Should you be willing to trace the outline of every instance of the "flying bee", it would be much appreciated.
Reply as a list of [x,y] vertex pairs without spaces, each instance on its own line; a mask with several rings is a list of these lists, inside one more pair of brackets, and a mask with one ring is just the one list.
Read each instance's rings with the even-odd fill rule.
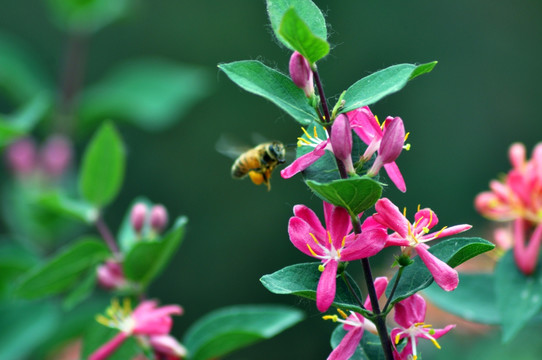
[[272,141],[260,144],[255,147],[248,150],[239,155],[233,164],[231,170],[232,177],[236,179],[240,179],[248,175],[253,183],[257,185],[264,184],[267,186],[268,192],[271,187],[270,182],[271,174],[278,164],[284,163],[285,161],[286,150],[284,144],[278,141]]

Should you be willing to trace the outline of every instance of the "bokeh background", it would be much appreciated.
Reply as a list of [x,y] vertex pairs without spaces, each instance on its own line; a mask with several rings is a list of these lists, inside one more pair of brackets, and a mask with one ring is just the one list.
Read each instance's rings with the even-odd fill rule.
[[[193,107],[180,122],[165,131],[147,132],[125,124],[118,124],[129,154],[125,183],[119,198],[106,214],[106,220],[114,230],[134,197],[143,195],[167,207],[172,217],[183,214],[189,217],[188,232],[180,251],[161,277],[151,287],[150,294],[165,303],[180,303],[187,313],[175,321],[174,333],[179,336],[199,317],[216,308],[236,304],[283,303],[306,310],[308,319],[273,339],[229,356],[233,359],[322,359],[330,352],[329,336],[335,324],[323,321],[312,302],[270,294],[261,285],[258,278],[290,264],[311,260],[291,246],[286,231],[293,204],[303,203],[320,211],[320,203],[297,177],[287,181],[274,174],[271,191],[229,178],[231,160],[216,151],[215,146],[222,133],[251,145],[255,134],[293,144],[300,131],[298,124],[272,104],[237,87],[216,66],[220,63],[255,58],[286,73],[290,53],[274,40],[267,20],[264,0],[212,0],[190,1],[158,0],[139,2],[126,18],[101,30],[90,39],[84,84],[92,84],[117,64],[133,58],[150,56],[200,66],[207,74],[201,79],[209,85],[209,95]],[[318,64],[327,94],[331,98],[365,75],[394,64],[439,61],[433,72],[409,83],[401,92],[390,96],[372,107],[374,114],[401,116],[410,135],[411,151],[402,154],[398,161],[409,190],[403,194],[390,187],[384,194],[413,213],[417,204],[434,208],[443,225],[474,224],[471,236],[490,237],[490,224],[473,210],[473,196],[487,188],[488,181],[508,169],[507,150],[511,142],[522,141],[529,150],[542,138],[542,124],[539,118],[542,76],[542,3],[534,0],[515,1],[463,0],[442,3],[428,0],[397,1],[316,1],[330,25],[331,54]],[[0,0],[0,32],[10,34],[29,47],[54,79],[58,79],[66,37],[52,22],[42,1]],[[454,337],[444,338],[438,359],[453,358],[471,347],[472,331],[503,355],[509,348],[492,341],[500,336],[497,330],[457,328]],[[536,354],[519,350],[515,343],[514,359],[536,359]],[[2,100],[0,111],[11,112],[11,103]],[[387,272],[387,262],[374,272]]]

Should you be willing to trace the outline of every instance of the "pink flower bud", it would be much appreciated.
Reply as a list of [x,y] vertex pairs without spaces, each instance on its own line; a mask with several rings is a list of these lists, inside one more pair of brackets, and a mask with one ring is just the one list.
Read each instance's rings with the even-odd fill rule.
[[69,139],[61,135],[53,135],[47,139],[47,141],[41,150],[40,159],[41,166],[44,173],[52,177],[58,177],[63,174],[70,164],[72,157],[72,147]]
[[166,356],[167,359],[182,359],[187,355],[187,351],[185,347],[178,342],[175,338],[170,335],[158,335],[150,336],[149,342],[155,352],[161,355]]
[[354,171],[351,155],[352,149],[352,133],[349,120],[346,115],[340,114],[335,120],[331,129],[331,144],[334,155],[344,164],[345,168],[348,173],[354,173]]
[[97,275],[98,283],[106,289],[118,289],[124,287],[126,284],[126,279],[125,279],[121,265],[114,260],[110,259],[106,260],[105,264],[98,266],[97,271]]
[[309,63],[301,54],[296,51],[292,54],[289,64],[289,69],[290,75],[295,85],[304,90],[306,96],[311,97],[314,93],[313,73]]
[[144,225],[147,215],[147,210],[148,212],[147,206],[143,203],[136,203],[133,207],[130,215],[131,217],[131,223],[133,228],[135,232],[139,234],[141,231]]
[[154,205],[151,210],[150,221],[151,227],[154,231],[159,232],[160,232],[164,229],[167,224],[168,220],[168,216],[167,211],[164,206],[160,205]]
[[379,150],[379,155],[383,164],[387,164],[396,160],[402,151],[405,139],[405,131],[402,119],[398,117],[393,118],[389,117],[386,120],[386,124],[383,133],[383,135]]
[[528,244],[526,242],[526,233],[530,230],[527,221],[522,219],[517,219],[514,223],[514,256],[516,264],[523,273],[528,276],[532,274],[536,269],[539,257],[539,252],[542,240],[542,225],[537,225],[530,237]]
[[31,138],[23,138],[9,145],[6,154],[6,159],[9,166],[16,175],[24,177],[33,172],[36,168],[37,159],[36,158],[36,146],[34,142]]

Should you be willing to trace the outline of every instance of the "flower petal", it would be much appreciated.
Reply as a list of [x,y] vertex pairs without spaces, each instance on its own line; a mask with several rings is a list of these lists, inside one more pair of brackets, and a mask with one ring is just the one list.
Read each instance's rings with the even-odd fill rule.
[[396,163],[397,162],[390,162],[383,165],[383,166],[387,173],[390,179],[401,192],[406,192],[406,185],[402,175]]
[[314,257],[310,250],[308,246],[318,255],[322,255],[321,247],[317,244],[311,236],[310,237],[311,228],[308,223],[297,217],[291,217],[289,221],[288,227],[288,231],[290,240],[295,247],[302,252],[309,256]]
[[293,177],[296,174],[306,169],[315,162],[321,157],[325,154],[325,146],[329,145],[329,141],[325,141],[316,146],[314,150],[306,154],[299,157],[293,162],[288,166],[281,171],[281,176],[286,179]]
[[331,353],[326,360],[348,360],[354,353],[361,340],[363,333],[363,327],[357,327],[352,330],[347,332],[339,344]]
[[322,239],[327,237],[327,233],[325,229],[322,225],[319,219],[312,209],[309,208],[304,205],[295,205],[293,209],[295,216],[308,223],[308,224],[312,230],[310,231],[318,238]]
[[426,303],[424,299],[419,294],[415,294],[397,303],[394,308],[395,310],[394,319],[399,325],[405,329],[407,329],[412,325],[416,323],[423,323],[425,319],[426,311]]
[[459,280],[457,271],[452,268],[447,264],[433,255],[429,252],[424,244],[420,244],[415,247],[416,251],[432,275],[435,281],[443,290],[447,291],[451,291],[455,289],[458,285]]
[[388,198],[382,198],[377,201],[375,205],[375,209],[377,213],[373,215],[374,219],[388,228],[397,232],[401,236],[405,238],[407,237],[408,233],[409,222],[405,217],[399,210],[397,206],[392,203]]
[[341,251],[341,261],[351,261],[369,257],[374,255],[381,251],[384,247],[386,245],[387,235],[386,231],[382,229],[373,229],[371,230],[365,231],[355,237],[355,240],[349,242],[348,246]]
[[382,137],[382,130],[375,117],[367,106],[365,106],[354,110],[347,113],[352,128],[365,144],[369,145],[375,138],[378,142]]
[[316,296],[316,301],[317,307],[319,311],[323,312],[327,311],[333,302],[335,297],[336,289],[336,278],[337,272],[338,262],[334,260],[330,260],[326,265],[322,273],[317,287]]

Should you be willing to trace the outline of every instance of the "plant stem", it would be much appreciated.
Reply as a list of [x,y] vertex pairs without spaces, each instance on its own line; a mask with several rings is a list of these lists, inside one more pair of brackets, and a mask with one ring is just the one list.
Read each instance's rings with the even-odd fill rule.
[[102,215],[100,214],[97,218],[95,224],[99,232],[106,243],[115,256],[119,255],[120,251],[117,245],[114,237],[109,229],[109,228],[104,221]]
[[66,47],[64,55],[60,81],[60,85],[58,99],[58,107],[55,120],[55,126],[58,131],[68,134],[74,131],[74,118],[73,114],[75,109],[77,95],[79,94],[84,75],[85,63],[87,54],[88,40],[86,35],[81,33],[70,33],[66,42]]
[[388,307],[392,299],[397,287],[403,271],[405,267],[401,266],[398,272],[392,289],[385,305],[383,309],[383,313],[386,313],[388,309]]
[[341,275],[341,277],[347,286],[350,292],[355,298],[358,303],[362,309],[365,309],[362,299],[360,299],[354,290],[344,272]]
[[312,69],[315,82],[319,93],[320,99],[320,100],[324,114],[324,119],[322,119],[324,123],[331,123],[331,119],[329,109],[327,104],[327,100],[325,96],[322,84],[317,70],[315,64],[313,69]]

